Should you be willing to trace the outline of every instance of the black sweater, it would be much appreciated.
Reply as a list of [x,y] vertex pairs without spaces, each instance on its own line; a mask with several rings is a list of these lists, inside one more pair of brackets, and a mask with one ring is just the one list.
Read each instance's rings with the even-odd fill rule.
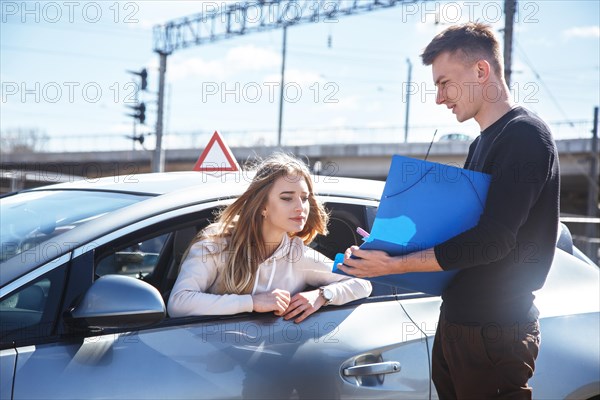
[[557,149],[548,127],[535,115],[521,107],[515,107],[486,129],[471,144],[464,168],[490,174],[492,178],[483,212],[477,226],[435,247],[436,258],[444,270],[460,270],[443,294],[443,309],[448,322],[465,324],[474,323],[484,324],[488,323],[509,324],[528,321],[537,318],[537,311],[533,305],[533,292],[543,286],[553,258],[557,237],[559,210],[559,165]]

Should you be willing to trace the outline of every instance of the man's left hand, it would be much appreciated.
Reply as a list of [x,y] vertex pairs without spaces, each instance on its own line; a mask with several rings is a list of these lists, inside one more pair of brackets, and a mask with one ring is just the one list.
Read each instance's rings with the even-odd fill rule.
[[[402,272],[395,270],[395,258],[388,255],[386,252],[377,250],[363,250],[356,246],[352,246],[346,250],[343,265],[338,265],[339,269],[348,274],[361,278],[367,278],[400,273]],[[351,258],[352,255],[357,258]]]
[[[339,263],[338,268],[345,273],[361,278],[369,278],[394,274],[401,274],[409,272],[434,272],[443,270],[437,261],[434,250],[430,249],[396,257],[391,256],[384,251],[374,250],[365,250],[361,249],[357,246],[353,246],[346,250],[343,265]],[[352,255],[357,258],[351,258]]]

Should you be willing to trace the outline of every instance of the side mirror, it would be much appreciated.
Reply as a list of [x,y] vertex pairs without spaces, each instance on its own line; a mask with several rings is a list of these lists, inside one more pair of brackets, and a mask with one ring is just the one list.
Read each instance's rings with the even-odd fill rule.
[[163,299],[157,289],[147,283],[132,277],[117,275],[105,275],[96,280],[83,296],[80,302],[71,310],[69,320],[77,326],[92,330],[98,330],[112,328],[121,328],[134,329],[151,325],[159,322],[166,317],[166,309]]

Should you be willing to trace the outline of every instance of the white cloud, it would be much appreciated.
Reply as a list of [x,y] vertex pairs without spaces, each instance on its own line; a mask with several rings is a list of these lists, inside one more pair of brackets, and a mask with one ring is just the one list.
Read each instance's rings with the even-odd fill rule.
[[[320,75],[316,73],[309,71],[305,71],[293,68],[285,71],[285,81],[288,83],[294,83],[303,86],[311,86],[316,83],[323,83],[325,82],[324,78]],[[265,82],[279,82],[282,76],[278,73],[279,74],[272,74],[268,75],[264,78]]]
[[224,61],[227,65],[228,68],[234,68],[238,70],[260,70],[270,68],[281,65],[281,57],[279,53],[272,50],[258,47],[251,45],[246,45],[233,48],[228,52]]
[[577,38],[600,38],[600,26],[581,26],[579,27],[573,27],[563,31],[562,36],[568,39]]
[[220,60],[207,61],[201,58],[195,57],[173,63],[168,67],[169,71],[169,79],[172,81],[178,81],[199,76],[221,79],[226,76],[226,70],[222,61]]
[[389,121],[378,120],[376,121],[372,121],[367,123],[366,126],[369,128],[386,128],[391,126],[395,124],[393,124],[388,122]]
[[330,121],[329,125],[333,127],[343,127],[345,126],[347,122],[347,118],[345,117],[338,116],[330,120]]
[[118,124],[113,124],[109,126],[108,127],[106,131],[111,134],[117,134],[130,135],[132,131],[132,124],[130,123],[120,123]]
[[[280,65],[281,59],[279,54],[269,49],[260,48],[253,45],[247,45],[231,48],[224,57],[217,59],[210,60],[200,57],[178,58],[170,62],[168,68],[169,79],[174,82],[196,77],[215,79],[225,79],[242,72],[267,70]],[[151,68],[158,68],[158,64],[157,60],[151,60]]]
[[[340,98],[338,102],[330,102],[326,103],[322,110],[326,111],[327,113],[331,113],[347,111],[354,111],[359,109],[360,103],[360,97],[356,95],[351,96]],[[333,99],[338,99],[337,96],[334,96]]]
[[365,108],[365,112],[372,113],[374,113],[382,110],[382,103],[378,101],[373,101],[375,102],[370,102]]

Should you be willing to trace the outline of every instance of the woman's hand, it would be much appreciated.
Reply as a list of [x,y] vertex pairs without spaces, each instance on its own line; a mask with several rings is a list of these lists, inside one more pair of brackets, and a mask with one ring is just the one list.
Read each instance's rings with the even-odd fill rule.
[[299,323],[318,310],[325,303],[325,299],[319,295],[319,289],[311,291],[298,293],[292,297],[288,307],[283,314],[284,319],[288,320],[298,316],[294,321],[295,323]]
[[290,293],[284,290],[276,289],[271,292],[263,293],[252,295],[253,305],[253,311],[260,312],[269,312],[274,311],[275,315],[281,316],[287,309],[290,303]]

